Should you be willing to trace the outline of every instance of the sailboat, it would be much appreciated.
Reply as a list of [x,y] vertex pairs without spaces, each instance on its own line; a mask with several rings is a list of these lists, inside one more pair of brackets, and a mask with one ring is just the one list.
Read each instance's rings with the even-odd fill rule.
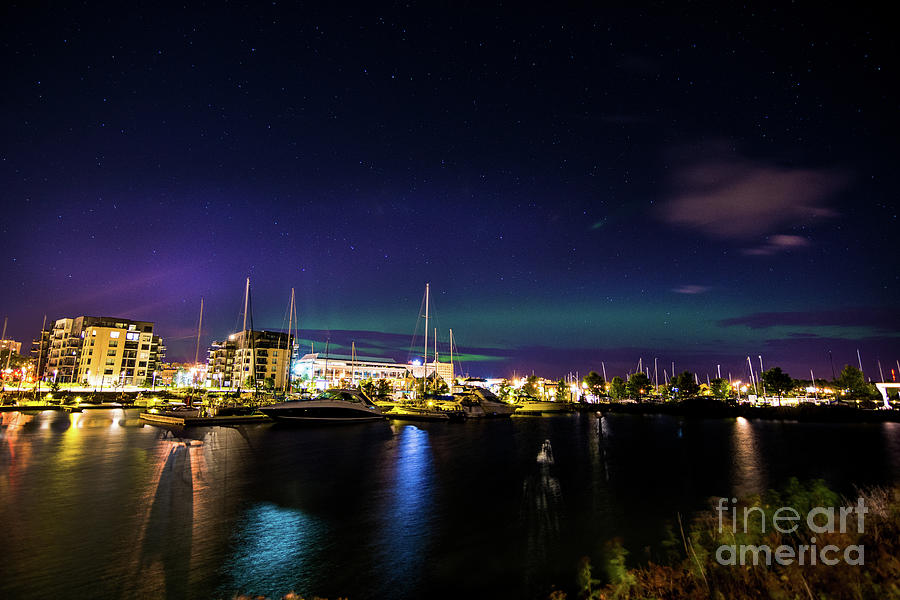
[[[233,400],[221,400],[209,407],[209,411],[214,416],[227,416],[248,415],[256,411],[255,403],[258,399],[256,354],[250,298],[250,277],[246,279],[242,330],[241,335],[241,348],[235,352],[236,356],[235,361],[240,360],[240,369],[237,381],[237,398]],[[249,354],[249,370],[252,383],[251,404],[242,403],[241,387],[243,383],[245,365]],[[247,326],[248,315],[250,323],[250,330]]]
[[[380,408],[359,390],[331,388],[311,399],[296,398],[260,408],[261,412],[275,420],[300,424],[356,423],[383,420],[384,416]],[[295,292],[292,288],[288,327],[288,349],[289,355],[284,389],[286,397],[291,397],[291,371],[293,352],[291,340],[296,319]],[[326,340],[326,362],[328,354],[328,344]]]
[[[426,282],[425,299],[425,333],[423,367],[423,398],[419,400],[406,402],[395,405],[386,415],[389,419],[428,421],[447,421],[464,419],[465,415],[459,410],[444,410],[437,406],[434,400],[426,400],[424,396],[428,380],[428,329],[430,294],[430,284]],[[438,377],[435,366],[434,378]]]
[[[463,413],[467,419],[472,418],[486,418],[509,417],[516,411],[517,406],[503,401],[487,389],[475,386],[459,388],[455,387],[451,390],[453,395],[437,404],[441,409],[459,411]],[[453,372],[453,359],[454,343],[453,330],[449,329],[451,374]]]

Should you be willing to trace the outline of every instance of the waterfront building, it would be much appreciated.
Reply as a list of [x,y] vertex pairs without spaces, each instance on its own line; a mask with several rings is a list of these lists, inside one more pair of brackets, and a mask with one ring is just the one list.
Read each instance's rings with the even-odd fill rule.
[[[314,381],[318,387],[334,387],[343,383],[356,387],[361,381],[386,379],[395,388],[400,387],[400,382],[410,377],[422,378],[425,373],[425,367],[420,364],[412,364],[398,363],[389,358],[383,358],[327,353],[309,353],[298,359],[293,369],[294,377],[307,381]],[[436,372],[449,386],[452,376],[452,368],[449,363],[429,362],[428,367],[429,378]]]
[[209,348],[206,375],[206,386],[213,387],[235,389],[248,389],[254,387],[254,372],[256,388],[280,388],[285,387],[288,365],[293,349],[293,337],[286,333],[261,330],[246,330],[230,335],[227,340],[213,342]]
[[35,369],[34,377],[39,378],[46,372],[46,366],[48,362],[50,345],[51,329],[47,328],[41,331],[38,339],[33,339],[31,353]]
[[333,387],[339,385],[341,381],[354,386],[358,385],[361,381],[385,379],[394,382],[405,379],[409,372],[410,365],[395,362],[391,359],[361,356],[353,357],[349,355],[328,353],[309,353],[300,358],[293,367],[294,377],[307,381],[313,381],[319,383],[318,387]]
[[155,386],[169,386],[178,388],[191,387],[198,387],[206,385],[207,377],[207,364],[203,363],[165,363],[160,365],[155,378]]
[[416,378],[423,378],[427,372],[429,379],[434,372],[448,385],[451,385],[453,377],[453,368],[451,363],[444,363],[436,361],[430,361],[427,365],[413,364],[409,366],[410,373]]
[[160,337],[153,334],[154,323],[113,317],[78,316],[80,317],[57,319],[50,328],[47,352],[46,374],[58,383],[75,383],[90,387],[101,388],[105,386],[144,386],[152,379],[165,350]]
[[21,347],[22,343],[14,340],[8,339],[0,340],[0,352],[5,353],[5,351],[10,350],[16,354],[21,354]]

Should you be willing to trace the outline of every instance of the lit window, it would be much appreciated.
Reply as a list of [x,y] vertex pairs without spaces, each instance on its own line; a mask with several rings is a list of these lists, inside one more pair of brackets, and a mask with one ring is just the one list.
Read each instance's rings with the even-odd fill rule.
[[92,330],[92,336],[96,336],[97,334],[97,330]]
[[111,331],[109,335],[110,338],[112,339],[116,339],[120,337],[120,332],[118,331]]

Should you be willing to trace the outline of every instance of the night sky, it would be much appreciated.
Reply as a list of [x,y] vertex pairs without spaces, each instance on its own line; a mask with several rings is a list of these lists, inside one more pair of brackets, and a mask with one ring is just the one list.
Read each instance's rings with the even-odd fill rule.
[[203,345],[239,328],[245,276],[251,278],[255,327],[282,328],[292,286],[296,288],[302,338],[343,351],[355,339],[360,353],[408,361],[425,282],[430,282],[441,340],[452,327],[466,371],[479,375],[584,373],[604,361],[610,376],[652,361],[714,375],[716,365],[745,377],[747,355],[784,367],[796,377],[831,376],[829,350],[838,369],[860,350],[867,375],[877,376],[877,358],[888,372],[900,355],[897,229],[898,50],[890,20],[874,12],[834,12],[818,3],[769,10],[660,3],[641,8],[412,3],[360,8],[269,3],[211,3],[193,8],[85,2],[66,6],[20,1],[1,8],[3,93],[0,97],[0,188],[4,209],[0,247],[0,316],[9,315],[9,336],[30,341],[47,319],[90,314],[154,320],[173,360],[193,359],[200,298],[205,298]]

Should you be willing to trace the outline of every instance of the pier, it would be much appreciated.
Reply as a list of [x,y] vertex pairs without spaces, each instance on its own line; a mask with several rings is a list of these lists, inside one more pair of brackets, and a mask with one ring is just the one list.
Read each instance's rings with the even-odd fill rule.
[[257,423],[272,422],[269,418],[262,414],[231,416],[203,417],[178,417],[167,415],[148,413],[140,413],[140,420],[151,425],[170,426],[224,426],[236,424]]

